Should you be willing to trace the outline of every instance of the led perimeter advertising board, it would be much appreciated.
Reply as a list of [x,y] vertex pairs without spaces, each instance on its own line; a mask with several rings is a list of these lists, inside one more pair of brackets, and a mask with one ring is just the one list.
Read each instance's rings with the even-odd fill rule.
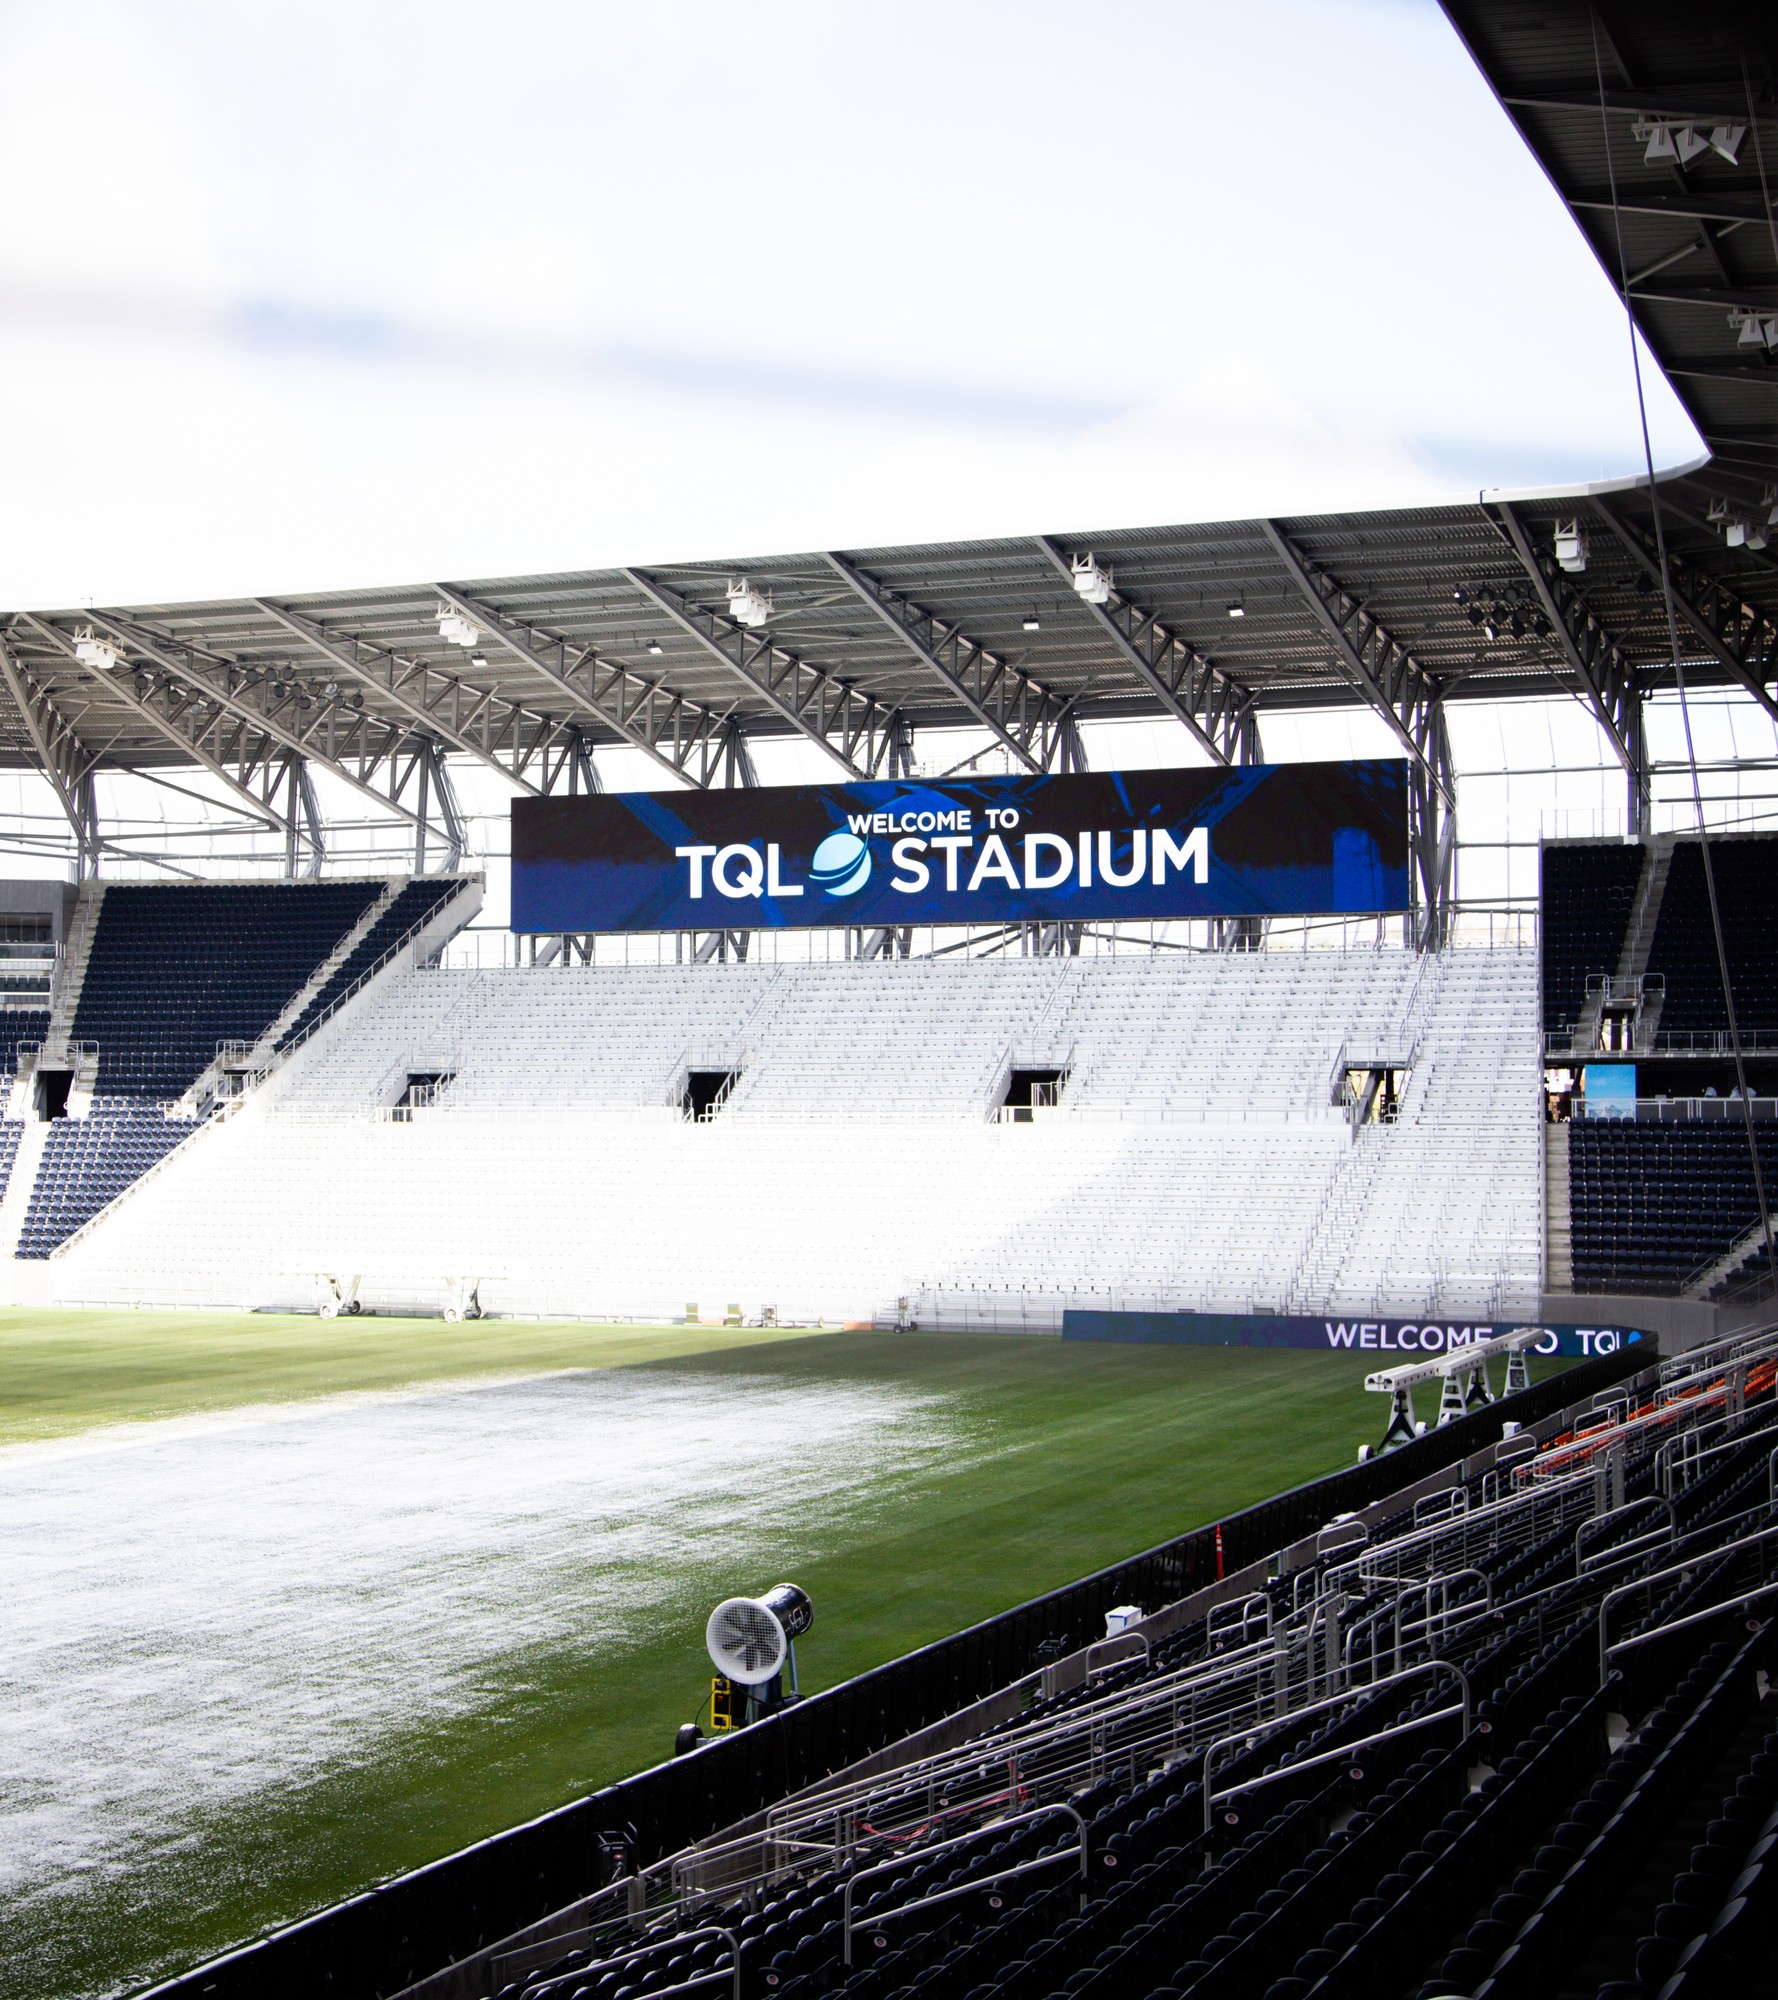
[[1378,761],[927,780],[518,799],[512,806],[512,928],[519,932],[603,932],[827,926],[990,925],[1023,921],[1180,919],[1272,914],[1370,914],[1405,910],[1409,896],[1407,762]]

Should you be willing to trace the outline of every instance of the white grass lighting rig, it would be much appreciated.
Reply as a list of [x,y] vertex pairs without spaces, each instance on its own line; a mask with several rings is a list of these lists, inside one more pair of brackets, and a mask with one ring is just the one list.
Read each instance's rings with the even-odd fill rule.
[[[1413,1387],[1437,1380],[1441,1386],[1438,1426],[1496,1401],[1488,1373],[1488,1362],[1498,1354],[1507,1357],[1506,1396],[1529,1387],[1528,1351],[1552,1338],[1552,1330],[1541,1326],[1524,1326],[1487,1339],[1466,1343],[1435,1359],[1370,1374],[1365,1381],[1366,1391],[1392,1395],[1391,1418],[1377,1450],[1385,1453],[1413,1441],[1426,1427],[1415,1419]],[[1359,1449],[1361,1462],[1372,1455],[1371,1446]]]

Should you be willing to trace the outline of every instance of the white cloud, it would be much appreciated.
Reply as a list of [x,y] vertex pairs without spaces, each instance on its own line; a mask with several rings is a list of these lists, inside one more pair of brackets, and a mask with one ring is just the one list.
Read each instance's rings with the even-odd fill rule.
[[[0,58],[11,83],[0,176],[27,196],[0,209],[0,406],[12,450],[0,507],[0,605],[146,599],[967,534],[1361,505],[1634,468],[1638,453],[1621,315],[1601,274],[1436,9],[1349,1],[1242,10],[1124,0],[1099,8],[829,4],[509,5],[321,5],[283,12],[198,1],[72,0],[56,8],[0,7]],[[1690,456],[1690,432],[1663,387],[1655,410],[1660,458]]]

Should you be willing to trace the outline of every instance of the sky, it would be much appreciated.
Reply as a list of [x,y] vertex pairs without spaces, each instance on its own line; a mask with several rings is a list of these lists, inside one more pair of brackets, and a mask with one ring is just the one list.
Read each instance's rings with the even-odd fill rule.
[[[1037,0],[751,0],[750,4],[409,0],[0,0],[0,412],[9,453],[0,491],[0,610],[170,600],[977,536],[1384,505],[1635,472],[1640,450],[1622,308],[1437,8],[1426,0],[1105,0],[1089,10]],[[1698,440],[1656,373],[1651,408],[1657,465],[1693,458]]]

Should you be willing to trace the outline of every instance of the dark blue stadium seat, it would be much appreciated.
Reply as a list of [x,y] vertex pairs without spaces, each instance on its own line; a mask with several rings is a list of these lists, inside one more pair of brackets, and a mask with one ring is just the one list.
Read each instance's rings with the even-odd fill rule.
[[1590,842],[1546,845],[1541,852],[1541,920],[1544,1032],[1559,1040],[1569,1037],[1585,1004],[1588,977],[1616,974],[1644,863],[1645,851],[1640,844]]
[[407,884],[332,975],[284,1037],[281,1046],[288,1046],[308,1033],[319,1020],[377,968],[413,932],[425,924],[462,887],[459,879],[447,878],[417,879]]
[[74,1040],[99,1044],[97,1094],[155,1102],[175,1101],[214,1060],[219,1041],[257,1041],[371,905],[380,885],[367,882],[113,886],[105,891],[72,1031]]

